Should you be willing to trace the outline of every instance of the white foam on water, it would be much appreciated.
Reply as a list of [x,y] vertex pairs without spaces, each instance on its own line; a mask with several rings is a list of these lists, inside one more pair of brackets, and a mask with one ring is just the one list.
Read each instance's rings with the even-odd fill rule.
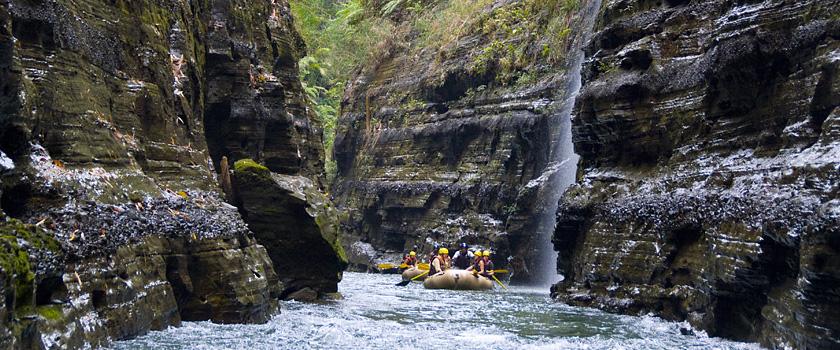
[[393,286],[401,278],[397,275],[345,273],[345,280],[338,286],[345,298],[339,301],[314,304],[282,302],[282,312],[263,325],[224,325],[207,322],[184,322],[182,327],[153,332],[137,339],[113,344],[115,349],[301,349],[305,348],[328,349],[411,349],[450,348],[456,345],[480,349],[667,349],[682,348],[705,349],[758,349],[757,345],[733,342],[707,337],[704,333],[696,331],[697,336],[685,336],[680,333],[680,328],[689,328],[687,324],[667,322],[651,316],[637,317],[608,314],[599,310],[575,307],[552,302],[543,289],[541,294],[534,288],[512,287],[507,292],[500,290],[484,292],[427,290],[418,283],[402,287]]

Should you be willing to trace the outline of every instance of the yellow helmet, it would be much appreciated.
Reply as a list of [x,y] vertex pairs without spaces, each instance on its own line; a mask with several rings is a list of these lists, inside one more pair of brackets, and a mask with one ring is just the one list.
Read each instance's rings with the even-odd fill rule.
[[482,252],[480,250],[475,252],[474,253],[475,256],[480,256],[478,257],[482,256]]
[[414,251],[412,251],[408,254],[411,256],[416,256],[416,252]]
[[447,256],[449,252],[447,248],[440,248],[439,250],[439,254],[447,254]]
[[491,253],[490,252],[489,250],[485,250],[482,255],[486,257],[489,257]]

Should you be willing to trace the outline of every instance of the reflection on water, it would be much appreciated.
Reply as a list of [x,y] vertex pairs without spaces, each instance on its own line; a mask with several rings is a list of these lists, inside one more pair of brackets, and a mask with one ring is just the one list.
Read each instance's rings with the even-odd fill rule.
[[545,290],[511,287],[509,291],[466,292],[462,291],[427,290],[417,283],[404,287],[393,286],[399,279],[398,275],[346,273],[340,287],[344,300],[322,304],[282,303],[282,312],[265,325],[219,325],[206,322],[185,322],[182,327],[156,332],[134,340],[114,343],[116,349],[299,349],[308,348],[331,349],[377,349],[450,347],[458,344],[464,349],[675,349],[680,348],[703,349],[757,349],[757,345],[731,342],[702,335],[683,336],[678,329],[687,325],[662,321],[652,317],[634,317],[608,314],[594,309],[573,307],[551,302]]

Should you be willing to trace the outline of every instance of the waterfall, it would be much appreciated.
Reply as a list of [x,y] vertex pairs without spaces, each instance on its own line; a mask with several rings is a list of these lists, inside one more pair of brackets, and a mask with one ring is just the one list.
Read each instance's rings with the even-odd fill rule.
[[571,51],[573,55],[567,63],[567,85],[563,94],[563,101],[561,106],[553,117],[557,120],[558,128],[552,133],[551,144],[550,162],[543,176],[545,183],[539,201],[543,206],[538,222],[537,231],[538,238],[536,242],[537,270],[532,273],[536,285],[549,286],[560,281],[563,277],[557,273],[557,263],[558,255],[553,247],[552,238],[556,224],[556,213],[559,205],[559,201],[566,189],[575,182],[579,156],[574,151],[571,123],[575,101],[581,86],[581,69],[584,58],[582,47],[589,39],[600,7],[601,0],[587,1],[582,10],[583,21],[581,27],[586,32],[576,38]]

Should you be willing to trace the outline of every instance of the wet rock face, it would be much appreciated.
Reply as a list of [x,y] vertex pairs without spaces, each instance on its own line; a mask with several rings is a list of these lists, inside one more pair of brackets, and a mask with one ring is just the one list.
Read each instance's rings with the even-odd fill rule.
[[837,58],[840,24],[834,14],[837,1],[691,2],[661,2],[604,1],[596,33],[587,48],[583,87],[577,102],[573,129],[576,151],[582,156],[579,183],[568,191],[561,203],[554,240],[565,281],[554,286],[552,296],[567,303],[594,306],[625,313],[654,313],[673,320],[686,320],[713,335],[760,342],[771,347],[832,348],[840,346],[840,319],[835,311],[840,286],[838,233],[840,180],[840,141],[837,131],[840,99]]
[[[263,161],[276,172],[316,176],[321,173],[323,158],[320,129],[311,122],[297,74],[297,60],[303,52],[303,43],[293,28],[286,1],[126,2],[44,0],[40,1],[9,1],[0,8],[0,85],[2,112],[0,149],[17,164],[29,162],[30,143],[40,144],[53,160],[72,170],[107,170],[127,184],[120,189],[104,188],[90,194],[103,200],[127,200],[131,192],[156,192],[156,184],[176,190],[188,188],[208,189],[215,187],[209,157],[217,165],[223,155],[233,160],[245,157]],[[4,182],[5,202],[33,190]],[[3,209],[35,204],[7,203]]]
[[258,242],[266,248],[279,278],[284,286],[280,297],[293,299],[310,300],[314,298],[302,296],[313,294],[323,296],[328,293],[336,293],[338,284],[347,265],[347,259],[339,241],[339,217],[338,212],[310,179],[299,176],[280,175],[272,172],[267,168],[248,160],[241,160],[235,164],[234,185],[237,203],[249,228],[253,231]]
[[[347,234],[342,238],[353,269],[366,270],[380,262],[394,262],[416,244],[424,258],[435,243],[453,245],[464,242],[493,250],[497,266],[506,266],[509,255],[522,263],[513,277],[526,282],[530,278],[527,266],[534,267],[536,227],[542,205],[539,201],[540,177],[548,177],[557,170],[551,167],[553,142],[557,142],[561,116],[557,113],[568,93],[565,61],[537,60],[521,71],[504,72],[497,63],[487,63],[487,69],[475,69],[477,62],[501,42],[523,43],[521,50],[528,57],[543,57],[540,52],[550,46],[560,57],[577,37],[569,36],[560,43],[539,41],[547,38],[523,35],[552,20],[578,23],[577,13],[548,14],[544,8],[530,8],[532,2],[498,1],[476,11],[477,24],[464,26],[464,35],[444,48],[412,49],[426,45],[410,34],[395,39],[399,43],[390,47],[362,70],[348,86],[337,130],[334,155],[338,166],[338,179],[332,191],[337,204],[349,210],[349,219],[343,222]],[[493,18],[532,28],[512,30],[517,35],[482,30]],[[398,23],[397,32],[413,33],[418,29],[406,29],[406,23]],[[507,19],[514,13],[525,13],[526,19]]]
[[134,336],[186,320],[211,320],[215,322],[264,322],[271,314],[282,289],[265,248],[257,244],[235,207],[220,201],[214,167],[224,155],[233,160],[248,157],[263,161],[276,171],[319,179],[323,155],[319,126],[311,122],[297,74],[297,61],[304,47],[293,27],[287,1],[190,1],[12,0],[0,2],[0,210],[0,226],[10,225],[4,214],[36,226],[57,242],[57,251],[42,249],[27,238],[2,243],[3,257],[13,252],[28,259],[3,259],[0,288],[8,301],[0,309],[0,347],[50,346],[76,348]]
[[287,1],[216,1],[210,1],[206,64],[207,83],[205,125],[210,153],[218,167],[221,157],[226,156],[232,161],[249,158],[256,160],[278,173],[308,176],[318,176],[322,173],[324,156],[320,126],[308,106],[298,76],[298,61],[305,53],[304,42],[293,26]]
[[[37,312],[29,326],[38,336],[33,338],[48,348],[79,348],[87,344],[103,346],[109,338],[115,340],[130,338],[154,330],[161,330],[185,320],[209,320],[222,323],[265,322],[277,308],[269,292],[276,279],[263,248],[247,237],[194,241],[151,237],[137,244],[119,248],[112,256],[86,259],[70,265],[53,287],[50,300],[38,301]],[[241,269],[249,272],[242,275]]]
[[181,320],[208,320],[221,323],[244,323],[265,322],[276,309],[276,301],[282,289],[265,248],[258,245],[233,206],[222,203],[211,195],[192,192],[188,200],[172,193],[168,199],[148,200],[127,205],[90,205],[60,208],[44,214],[37,225],[27,225],[13,218],[1,224],[3,240],[0,244],[0,282],[4,287],[4,333],[0,333],[2,344],[17,346],[28,343],[71,348],[105,344],[108,339],[124,339],[179,324]]

